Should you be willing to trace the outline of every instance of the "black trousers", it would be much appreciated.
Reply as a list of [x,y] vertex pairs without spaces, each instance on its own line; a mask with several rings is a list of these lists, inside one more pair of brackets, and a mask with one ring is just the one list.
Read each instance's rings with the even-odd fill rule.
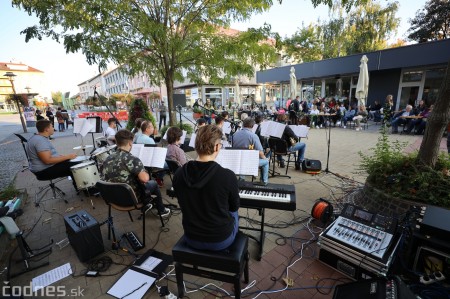
[[73,166],[80,163],[78,162],[63,161],[45,169],[41,171],[33,173],[37,176],[44,179],[49,179],[47,180],[53,179],[70,176],[72,178],[72,182],[75,189],[78,193],[78,189],[72,173],[70,169]]
[[166,115],[160,115],[159,129],[160,131],[161,127],[163,121],[164,119],[164,126],[166,126]]

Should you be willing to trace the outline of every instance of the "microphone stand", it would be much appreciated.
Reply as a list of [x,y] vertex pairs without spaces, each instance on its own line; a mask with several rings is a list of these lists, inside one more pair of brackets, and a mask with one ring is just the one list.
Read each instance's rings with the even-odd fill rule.
[[123,128],[122,127],[122,126],[119,121],[112,112],[109,108],[108,105],[105,105],[102,100],[100,96],[96,90],[96,87],[94,87],[94,100],[96,96],[97,96],[101,104],[106,107],[108,111],[114,119],[116,123],[117,127]]
[[195,129],[196,123],[189,119],[189,118],[182,114],[182,110],[181,112],[182,107],[183,106],[179,105],[177,106],[176,107],[177,110],[175,110],[179,113],[180,129],[184,129],[182,127],[182,117],[183,117],[195,126],[194,127]]

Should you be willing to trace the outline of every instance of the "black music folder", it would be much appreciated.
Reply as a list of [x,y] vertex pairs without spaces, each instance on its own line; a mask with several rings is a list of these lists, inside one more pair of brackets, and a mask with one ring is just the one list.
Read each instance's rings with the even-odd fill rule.
[[148,291],[155,281],[162,277],[164,272],[168,266],[173,260],[172,256],[164,254],[160,252],[152,250],[148,250],[146,253],[136,260],[134,264],[122,275],[106,293],[116,298],[122,298],[124,297],[132,299],[138,299],[144,297],[145,293]]

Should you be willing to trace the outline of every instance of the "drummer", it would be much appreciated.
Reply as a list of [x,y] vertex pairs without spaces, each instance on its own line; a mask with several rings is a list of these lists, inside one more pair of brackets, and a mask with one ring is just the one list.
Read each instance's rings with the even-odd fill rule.
[[116,123],[116,119],[114,118],[109,118],[107,122],[108,122],[108,127],[105,132],[105,136],[107,140],[108,145],[112,145],[116,144],[115,137],[117,124]]
[[30,171],[39,176],[57,178],[70,176],[76,191],[79,192],[72,174],[70,167],[78,163],[69,161],[77,157],[75,153],[64,155],[59,155],[53,145],[49,140],[49,137],[55,132],[54,128],[49,120],[40,120],[36,122],[36,126],[38,133],[34,135],[28,140],[26,149],[29,157],[29,167]]

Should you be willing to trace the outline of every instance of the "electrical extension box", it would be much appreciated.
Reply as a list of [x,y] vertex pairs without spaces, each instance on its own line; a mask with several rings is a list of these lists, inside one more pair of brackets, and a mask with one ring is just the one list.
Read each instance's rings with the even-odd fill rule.
[[64,216],[65,226],[69,241],[81,262],[88,261],[99,254],[104,252],[104,246],[99,224],[94,217],[93,217],[85,211],[81,210]]
[[135,234],[134,232],[127,232],[129,233],[125,233],[124,235],[130,245],[133,249],[135,251],[137,251],[143,248],[144,247],[142,243]]

